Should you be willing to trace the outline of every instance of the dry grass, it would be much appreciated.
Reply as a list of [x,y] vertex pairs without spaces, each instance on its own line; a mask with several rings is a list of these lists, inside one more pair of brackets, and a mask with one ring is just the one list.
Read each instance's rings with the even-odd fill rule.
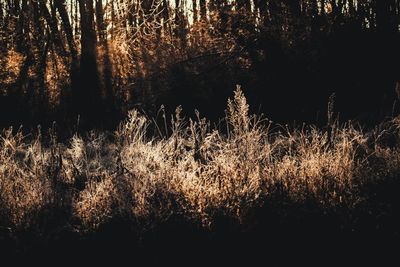
[[[136,111],[132,111],[114,134],[90,132],[86,137],[76,135],[65,145],[56,142],[54,136],[46,147],[39,133],[35,138],[24,137],[20,131],[6,130],[1,134],[0,151],[0,200],[1,224],[14,229],[26,229],[37,222],[44,210],[69,207],[71,211],[70,219],[79,230],[91,230],[118,216],[152,224],[166,219],[173,214],[180,214],[208,225],[212,224],[217,213],[243,220],[249,210],[277,197],[299,204],[312,203],[324,209],[343,207],[350,209],[362,200],[358,190],[368,181],[398,176],[400,165],[400,151],[396,145],[399,135],[399,119],[395,119],[368,134],[350,123],[342,125],[332,121],[326,129],[319,129],[313,126],[292,130],[285,126],[271,132],[271,122],[250,114],[248,105],[242,91],[238,87],[233,99],[228,101],[226,127],[224,131],[212,128],[209,122],[198,115],[197,120],[183,120],[179,107],[171,121],[167,137],[148,137],[148,127],[153,123]],[[386,140],[391,138],[395,140],[394,144],[388,145]]]

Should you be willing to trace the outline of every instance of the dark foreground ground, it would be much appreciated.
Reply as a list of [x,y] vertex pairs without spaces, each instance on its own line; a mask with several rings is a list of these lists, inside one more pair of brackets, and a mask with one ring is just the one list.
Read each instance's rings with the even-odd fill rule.
[[10,264],[36,264],[57,266],[67,264],[71,266],[82,265],[106,264],[110,266],[174,266],[178,265],[227,266],[233,265],[252,266],[400,266],[400,202],[399,181],[392,180],[377,184],[364,191],[369,194],[367,203],[361,205],[351,212],[338,210],[329,212],[311,207],[291,205],[279,200],[272,200],[249,215],[248,221],[241,224],[223,217],[217,220],[212,229],[206,229],[177,216],[140,234],[132,223],[114,221],[100,228],[97,232],[88,234],[79,234],[66,230],[46,237],[35,234],[23,234],[17,238],[9,236],[3,228],[0,253],[4,263],[6,258]]

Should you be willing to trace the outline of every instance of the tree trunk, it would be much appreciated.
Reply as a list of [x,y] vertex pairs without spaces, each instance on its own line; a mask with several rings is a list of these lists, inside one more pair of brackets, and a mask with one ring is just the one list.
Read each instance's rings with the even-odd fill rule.
[[164,22],[163,26],[164,34],[167,33],[171,36],[172,36],[172,33],[170,19],[171,19],[170,15],[169,6],[167,0],[163,0],[163,16]]
[[199,5],[200,3],[200,14],[201,20],[206,21],[207,19],[206,13],[207,9],[206,4],[206,0],[200,0]]
[[175,36],[181,40],[182,47],[185,48],[186,48],[187,44],[186,35],[186,23],[184,14],[183,9],[183,5],[181,1],[182,0],[175,0]]
[[71,63],[76,63],[77,59],[77,51],[76,46],[74,41],[72,25],[71,25],[68,14],[66,9],[66,5],[65,0],[55,0],[55,5],[57,9],[61,19],[63,28],[66,36],[69,48],[73,62]]
[[30,0],[30,4],[32,8],[34,27],[33,27],[35,39],[35,45],[37,48],[38,56],[39,60],[36,64],[37,87],[39,91],[39,108],[43,108],[47,102],[46,100],[47,96],[45,90],[45,79],[47,58],[47,54],[50,42],[50,34],[47,30],[47,39],[44,29],[44,24],[40,19],[42,11],[39,7],[38,3],[32,0]]
[[[73,33],[73,29],[66,9],[66,5],[65,0],[55,0],[55,5],[57,9],[61,19],[63,28],[65,33],[69,49],[71,57],[70,74],[71,84],[71,88],[75,88],[76,86],[78,71],[78,60],[76,44],[75,43]],[[64,93],[66,92],[61,92]]]
[[103,54],[103,77],[105,96],[106,110],[109,115],[113,115],[111,114],[114,113],[115,102],[114,104],[114,95],[112,91],[112,75],[111,62],[109,53],[109,49],[107,39],[106,27],[103,19],[104,13],[103,7],[102,0],[96,0],[96,17],[97,27],[100,43],[103,49],[104,49]]
[[193,22],[197,22],[198,18],[198,13],[197,0],[192,0],[193,14]]
[[0,2],[0,27],[3,26],[3,15],[4,17],[3,12],[3,4],[1,0]]
[[81,35],[81,57],[80,62],[79,83],[77,87],[73,89],[73,100],[76,105],[78,114],[81,114],[83,121],[86,121],[86,125],[94,124],[101,119],[101,96],[97,66],[97,53],[96,49],[97,45],[97,39],[94,21],[94,15],[93,0],[79,0]]

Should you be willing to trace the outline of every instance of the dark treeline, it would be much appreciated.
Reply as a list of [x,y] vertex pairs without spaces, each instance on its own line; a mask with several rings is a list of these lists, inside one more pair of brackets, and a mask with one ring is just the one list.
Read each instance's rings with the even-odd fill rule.
[[253,107],[258,107],[271,119],[278,122],[305,121],[322,123],[326,118],[326,108],[329,97],[335,92],[335,108],[343,119],[355,118],[363,122],[378,121],[396,111],[396,86],[400,78],[400,0],[247,0],[46,0],[0,0],[0,125],[45,123],[54,120],[61,122],[76,121],[79,113],[82,124],[89,126],[108,126],[129,109],[137,107],[153,115],[163,103],[170,112],[179,104],[188,112],[198,108],[204,115],[214,118],[221,117],[220,108],[237,84],[242,85]]

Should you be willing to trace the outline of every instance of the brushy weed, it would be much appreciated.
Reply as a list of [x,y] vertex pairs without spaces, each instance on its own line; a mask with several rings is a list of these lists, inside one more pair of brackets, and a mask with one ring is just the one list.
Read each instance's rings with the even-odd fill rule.
[[[369,181],[399,176],[400,151],[397,145],[399,134],[400,120],[396,118],[371,132],[365,132],[351,123],[343,124],[331,119],[328,126],[323,129],[312,126],[292,130],[282,126],[280,131],[270,131],[272,122],[249,113],[249,107],[242,92],[238,86],[233,98],[228,101],[226,124],[226,130],[222,131],[212,127],[210,123],[197,112],[197,120],[181,118],[181,108],[177,109],[166,132],[171,134],[160,137],[150,137],[147,129],[153,122],[135,110],[131,111],[126,119],[114,133],[99,133],[91,132],[85,137],[74,135],[65,146],[55,141],[45,146],[40,133],[33,138],[24,137],[21,131],[4,130],[1,136],[0,149],[0,223],[12,229],[27,229],[40,220],[44,210],[70,209],[69,219],[80,231],[93,230],[113,218],[122,217],[146,224],[157,224],[175,213],[211,226],[218,213],[243,220],[250,210],[276,197],[298,204],[311,203],[324,209],[334,209],[340,207],[351,209],[363,200],[358,190]],[[391,146],[383,141],[390,137],[396,140]]]

